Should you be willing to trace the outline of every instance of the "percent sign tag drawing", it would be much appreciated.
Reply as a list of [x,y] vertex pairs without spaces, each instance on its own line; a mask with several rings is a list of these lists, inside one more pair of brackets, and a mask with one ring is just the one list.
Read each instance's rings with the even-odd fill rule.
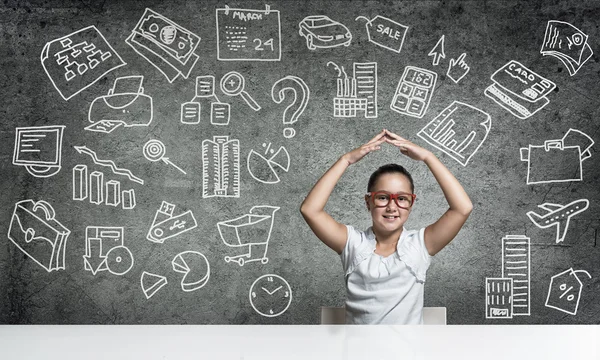
[[[305,110],[310,96],[310,91],[304,80],[296,76],[289,75],[277,81],[272,88],[272,97],[273,101],[279,104],[283,102],[286,98],[287,93],[286,90],[290,90],[294,95],[294,100],[288,105],[283,114],[283,125],[290,125],[294,124]],[[294,128],[286,127],[283,131],[284,138],[291,138],[295,136],[296,132]]]
[[545,305],[546,306],[572,315],[576,315],[583,285],[576,273],[584,273],[590,278],[592,277],[586,270],[578,270],[574,271],[572,267],[552,277],[550,282],[547,299]]
[[186,175],[188,174],[183,170],[170,161],[168,157],[165,157],[166,153],[166,149],[164,144],[158,140],[150,140],[143,146],[143,153],[146,158],[150,161],[154,162],[162,160],[165,164],[170,165],[174,167],[181,172]]

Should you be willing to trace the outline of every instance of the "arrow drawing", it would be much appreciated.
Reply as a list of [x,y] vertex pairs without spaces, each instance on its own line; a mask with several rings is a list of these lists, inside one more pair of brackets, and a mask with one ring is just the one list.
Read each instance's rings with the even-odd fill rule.
[[106,256],[102,256],[102,239],[96,238],[98,239],[88,239],[89,243],[89,255],[84,255],[84,265],[85,269],[91,271],[94,276],[99,271],[107,270]]
[[95,164],[102,166],[109,167],[114,174],[119,175],[126,176],[130,180],[137,183],[143,185],[145,181],[133,175],[130,170],[122,168],[118,168],[113,161],[109,160],[103,160],[99,159],[94,151],[90,149],[85,146],[74,146],[77,152],[81,154],[86,154],[90,156]]
[[442,35],[442,36],[438,41],[434,47],[428,54],[428,56],[432,56],[433,58],[433,65],[436,66],[439,64],[440,59],[444,59],[445,58],[444,45],[445,35]]
[[170,161],[169,158],[166,157],[161,159],[165,164],[170,165],[174,167],[181,172],[186,175],[188,174],[183,170]]

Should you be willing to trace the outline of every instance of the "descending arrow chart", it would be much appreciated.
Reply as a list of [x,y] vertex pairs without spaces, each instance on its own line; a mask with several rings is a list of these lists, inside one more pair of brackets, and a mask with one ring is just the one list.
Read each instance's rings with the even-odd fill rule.
[[109,167],[114,174],[128,177],[129,180],[140,184],[140,185],[144,185],[144,181],[138,177],[133,175],[130,170],[122,168],[117,167],[112,160],[106,160],[98,159],[97,154],[86,146],[73,146],[80,154],[86,154],[90,156],[95,164],[102,166]]

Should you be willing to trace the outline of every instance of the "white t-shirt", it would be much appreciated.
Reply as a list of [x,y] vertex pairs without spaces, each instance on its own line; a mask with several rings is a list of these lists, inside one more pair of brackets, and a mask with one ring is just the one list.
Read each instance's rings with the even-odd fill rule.
[[403,229],[394,253],[386,257],[376,254],[376,239],[371,227],[364,231],[359,231],[346,224],[348,231],[348,238],[344,249],[340,255],[345,274],[347,292],[346,309],[346,324],[422,324],[423,298],[426,273],[431,261],[431,257],[426,249],[424,241],[424,228],[417,230],[409,230]]

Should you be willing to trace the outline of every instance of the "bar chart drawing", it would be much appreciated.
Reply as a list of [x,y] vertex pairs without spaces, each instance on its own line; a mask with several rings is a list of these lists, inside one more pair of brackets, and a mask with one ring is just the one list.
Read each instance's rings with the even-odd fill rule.
[[334,112],[334,117],[342,117],[347,118],[352,117],[356,117],[359,111],[364,113],[365,118],[377,118],[378,114],[377,95],[377,62],[361,63],[354,63],[353,68],[353,77],[349,77],[343,68],[330,61],[327,65],[332,64],[338,72],[337,81],[337,90],[336,95],[333,100]]
[[136,204],[134,189],[129,189],[121,190],[121,185],[120,181],[112,180],[105,181],[105,173],[98,171],[94,171],[88,174],[88,166],[79,164],[73,167],[72,186],[73,194],[72,199],[78,201],[83,201],[88,199],[90,203],[98,205],[102,204],[116,207],[120,205],[124,209],[134,209]]
[[445,153],[460,163],[465,167],[479,149],[487,137],[491,128],[491,119],[490,115],[470,105],[455,100],[451,105],[446,108],[419,132],[417,135],[427,142]]
[[502,240],[502,278],[508,278],[512,279],[513,312],[513,316],[530,315],[530,239],[523,235],[506,235]]

